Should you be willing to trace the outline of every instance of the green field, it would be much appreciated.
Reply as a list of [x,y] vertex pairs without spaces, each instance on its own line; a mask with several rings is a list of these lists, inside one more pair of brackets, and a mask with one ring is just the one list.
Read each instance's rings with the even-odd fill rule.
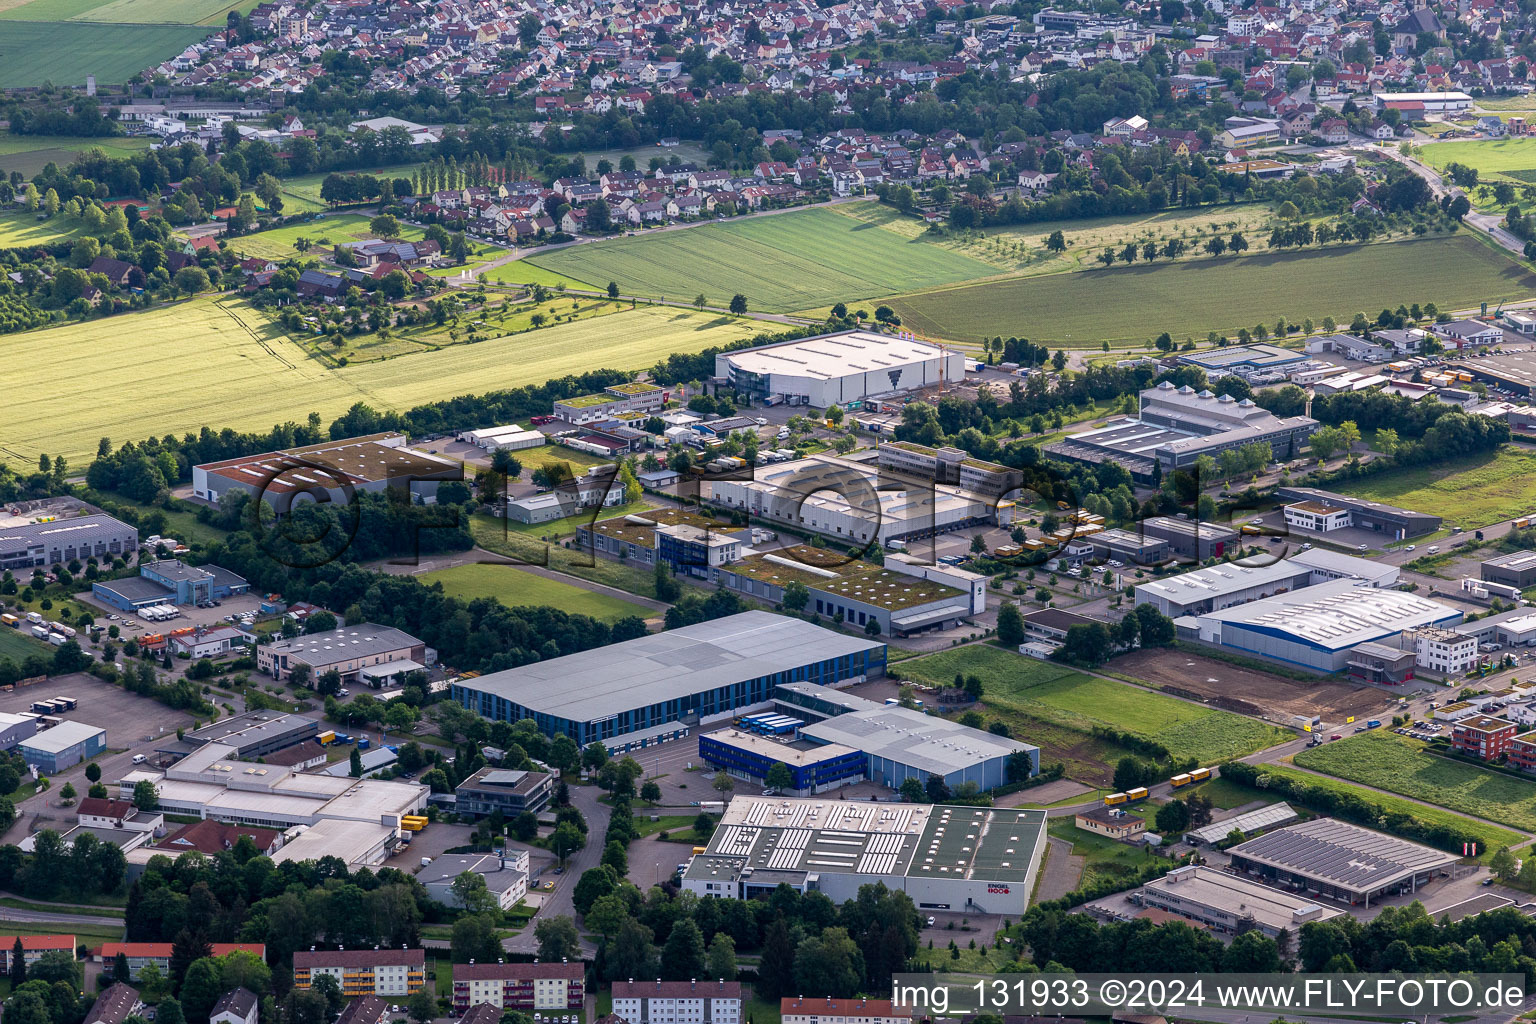
[[447,594],[467,601],[482,597],[491,597],[508,606],[553,606],[574,614],[584,614],[606,622],[612,622],[628,616],[648,617],[654,613],[638,605],[505,565],[476,564],[459,566],[418,576],[425,583],[441,582]]
[[553,288],[563,284],[568,287],[594,289],[607,286],[605,281],[602,286],[577,280],[560,273],[548,270],[524,258],[487,271],[480,277],[487,282],[530,285],[538,284]]
[[28,178],[36,176],[52,161],[62,168],[67,166],[88,149],[97,148],[112,156],[129,156],[149,148],[149,138],[108,137],[102,138],[54,136],[18,136],[0,133],[0,168],[7,172],[18,171]]
[[[19,212],[15,213],[0,214],[0,248],[8,248],[48,244],[73,237],[78,223],[71,222],[61,215],[39,221],[35,213]],[[0,157],[0,167],[5,159]]]
[[1305,783],[1315,788],[1335,793],[1352,795],[1365,802],[1381,806],[1386,812],[1404,814],[1426,824],[1437,824],[1450,826],[1476,837],[1482,845],[1480,859],[1485,860],[1498,848],[1521,842],[1522,836],[1514,830],[1471,819],[1449,810],[1432,807],[1383,793],[1365,789],[1344,780],[1317,775],[1280,764],[1272,763],[1264,766],[1265,773]]
[[1536,830],[1536,781],[1527,781],[1426,753],[1420,743],[1389,733],[1376,731],[1300,751],[1293,759],[1298,766],[1332,775],[1523,829]]
[[29,656],[38,655],[51,658],[53,650],[49,645],[25,633],[27,625],[23,617],[22,630],[0,625],[0,659],[9,659],[19,663]]
[[[328,255],[332,246],[349,241],[359,241],[376,238],[369,227],[370,218],[359,214],[326,215],[304,223],[290,224],[240,237],[231,243],[233,248],[245,255],[274,260],[283,260],[303,255],[294,245],[300,238],[307,239],[315,246],[308,255]],[[472,245],[468,266],[484,262],[505,254],[505,250],[491,245]],[[399,234],[402,240],[415,241],[424,238],[423,229],[403,223]],[[446,273],[457,274],[463,267],[452,267]],[[291,212],[285,199],[284,212]]]
[[747,296],[749,308],[782,312],[903,292],[995,275],[998,269],[983,262],[826,209],[805,210],[580,245],[528,257],[529,262],[573,279],[601,284],[616,280],[624,294],[688,300],[701,293],[713,304],[725,305],[736,292]]
[[56,85],[84,85],[87,75],[94,75],[99,84],[118,84],[179,52],[209,35],[209,29],[174,25],[134,25],[57,21],[47,22],[7,21],[0,38],[0,88],[36,87],[48,83]]
[[1340,490],[1349,494],[1443,517],[1447,526],[1458,525],[1468,530],[1536,512],[1536,453],[1522,447],[1506,446],[1495,453],[1442,462],[1429,467],[1405,469],[1342,484]]
[[[534,383],[598,368],[643,369],[671,352],[693,352],[756,335],[756,322],[670,309],[644,308],[500,338],[333,369],[311,358],[280,328],[243,302],[205,297],[147,311],[11,335],[5,341],[11,361],[9,400],[0,404],[0,456],[17,464],[35,462],[40,453],[63,454],[81,464],[95,452],[104,435],[119,443],[203,423],[244,430],[265,428],[288,419],[302,421],[312,409],[328,420],[359,400],[379,409],[405,409],[424,402]],[[134,365],[133,387],[108,387],[112,366]]]
[[[320,198],[320,189],[327,174],[318,173],[287,178],[282,181],[282,191],[284,198],[284,212],[290,214],[298,212],[326,210],[329,206]],[[411,177],[418,168],[419,164],[403,164],[360,172],[379,177]]]
[[951,683],[956,674],[977,674],[984,684],[983,704],[1084,733],[1096,725],[1109,726],[1159,741],[1177,757],[1195,757],[1204,764],[1242,756],[1290,738],[1287,732],[1235,714],[1182,701],[1119,682],[1086,675],[1055,663],[1036,661],[990,645],[973,645],[901,663],[901,675],[936,683]]
[[1491,177],[1504,177],[1517,181],[1530,181],[1509,174],[1516,171],[1536,171],[1536,139],[1527,137],[1500,139],[1458,140],[1429,144],[1422,146],[1422,160],[1433,167],[1442,168],[1453,162],[1477,168],[1483,181]]
[[1110,341],[1148,339],[1166,330],[1179,339],[1215,331],[1228,333],[1282,316],[1293,322],[1330,315],[1347,321],[1356,311],[1431,301],[1446,309],[1525,297],[1536,291],[1536,277],[1474,237],[1462,235],[1280,254],[1182,262],[1009,279],[937,290],[886,300],[917,333],[953,338],[973,338],[984,335],[1024,335],[1050,344],[1081,345]]

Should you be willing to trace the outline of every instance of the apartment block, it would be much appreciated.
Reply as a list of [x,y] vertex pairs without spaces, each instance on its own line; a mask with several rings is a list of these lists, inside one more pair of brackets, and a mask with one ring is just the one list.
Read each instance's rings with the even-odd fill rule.
[[454,1012],[460,1014],[479,1004],[488,1004],[502,1009],[554,1011],[581,1010],[585,994],[585,963],[575,962],[459,964],[454,967],[452,1000]]
[[615,982],[613,986],[613,1013],[631,1024],[740,1024],[742,1017],[742,998],[741,983],[732,981],[657,981]]
[[385,997],[408,996],[425,986],[425,952],[421,949],[321,950],[294,953],[294,988],[305,989],[311,987],[314,978],[321,974],[330,974],[340,983],[344,997],[374,996]]
[[1478,715],[1453,724],[1451,739],[1453,749],[1458,752],[1485,760],[1494,760],[1506,754],[1518,730],[1517,724],[1507,720],[1484,715]]

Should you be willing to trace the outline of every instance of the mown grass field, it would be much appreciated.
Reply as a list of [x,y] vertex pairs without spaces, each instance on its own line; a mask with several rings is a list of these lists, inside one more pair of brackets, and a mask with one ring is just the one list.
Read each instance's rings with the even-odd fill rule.
[[496,283],[530,285],[538,284],[553,288],[563,284],[568,287],[594,289],[607,286],[605,281],[602,286],[579,280],[557,272],[546,269],[525,258],[489,270],[480,276],[484,281]]
[[30,178],[41,172],[50,161],[62,168],[67,166],[80,154],[91,148],[98,148],[113,156],[127,156],[148,149],[150,140],[146,138],[111,137],[101,138],[54,136],[18,136],[0,133],[0,169],[8,173],[15,170]]
[[1343,484],[1340,489],[1352,495],[1442,516],[1447,524],[1472,529],[1536,512],[1536,453],[1511,444],[1493,453],[1438,463],[1428,467],[1404,469]]
[[19,664],[30,656],[37,655],[51,658],[53,650],[49,645],[29,635],[25,630],[30,627],[23,620],[23,627],[19,629],[0,625],[0,660],[9,659]]
[[1530,180],[1510,175],[1511,171],[1530,171],[1536,174],[1536,139],[1525,137],[1517,138],[1456,140],[1423,145],[1422,150],[1422,161],[1437,168],[1443,168],[1453,162],[1477,168],[1480,173],[1480,180],[1492,177],[1530,183]]
[[[282,192],[285,198],[284,213],[325,210],[329,206],[320,198],[320,190],[326,174],[317,173],[286,178],[282,180]],[[418,168],[419,164],[404,164],[370,170],[365,172],[376,177],[411,177]]]
[[937,683],[951,683],[956,674],[977,674],[984,684],[983,704],[1087,734],[1095,725],[1108,726],[1159,741],[1177,757],[1195,757],[1204,764],[1245,755],[1287,739],[1290,733],[1232,713],[1204,707],[1114,681],[1085,675],[1054,663],[1036,661],[990,645],[973,645],[901,663],[902,675]]
[[[35,463],[40,453],[63,454],[83,465],[104,435],[118,442],[204,425],[261,430],[288,419],[303,420],[312,409],[328,420],[359,400],[380,409],[404,409],[425,402],[533,383],[598,368],[643,369],[672,352],[692,352],[757,334],[761,325],[732,318],[667,309],[644,308],[517,335],[334,369],[311,358],[283,330],[242,301],[202,298],[144,312],[7,336],[9,400],[0,404],[0,456],[16,464]],[[134,366],[132,387],[114,386],[115,367]]]
[[[304,255],[295,246],[300,239],[308,239],[313,247],[310,254],[329,257],[331,246],[349,241],[362,241],[376,237],[369,228],[370,218],[359,214],[340,214],[326,216],[304,223],[290,224],[240,237],[231,241],[231,247],[245,255],[274,260],[282,260]],[[467,265],[475,265],[505,254],[505,250],[493,245],[470,244],[472,255]],[[402,223],[400,233],[401,240],[416,241],[424,237],[423,230],[413,225]],[[448,273],[455,274],[464,268],[455,266]],[[283,211],[290,212],[286,200]]]
[[133,25],[59,21],[10,21],[0,33],[4,51],[0,58],[0,88],[36,87],[50,82],[56,85],[83,85],[87,75],[94,75],[100,84],[119,84],[152,65],[173,57],[187,46],[208,36],[209,29],[176,25]]
[[997,274],[997,267],[826,209],[811,209],[586,244],[528,257],[528,261],[548,270],[602,287],[614,280],[625,294],[688,300],[701,293],[713,304],[726,305],[734,294],[745,294],[750,308],[782,312],[909,291]]
[[[0,214],[0,248],[8,248],[47,244],[74,237],[79,226],[61,215],[39,221],[35,213],[24,212]],[[0,157],[0,168],[4,165],[5,157]]]
[[1426,753],[1418,742],[1378,730],[1296,753],[1294,761],[1299,766],[1421,800],[1456,811],[1529,830],[1536,830],[1536,781],[1527,781]]
[[1293,322],[1330,315],[1347,321],[1356,311],[1431,301],[1445,309],[1527,296],[1536,290],[1536,276],[1468,234],[1453,236],[1306,251],[1122,267],[1005,280],[945,288],[885,300],[917,333],[963,339],[995,335],[1021,335],[1055,345],[1097,345],[1100,341],[1143,340],[1168,330],[1177,340],[1273,322],[1282,316]]
[[1372,790],[1365,789],[1342,779],[1318,775],[1280,764],[1272,763],[1263,768],[1267,774],[1284,777],[1330,792],[1353,795],[1361,800],[1381,807],[1389,813],[1401,813],[1427,824],[1439,824],[1454,827],[1477,838],[1483,848],[1479,859],[1486,861],[1498,848],[1521,842],[1522,836],[1512,829],[1468,818],[1450,810],[1433,807]]
[[493,598],[508,606],[553,606],[574,614],[584,614],[606,622],[612,622],[628,616],[648,617],[652,612],[636,604],[524,571],[514,566],[480,564],[459,566],[425,574],[419,577],[427,585],[440,581],[446,594],[468,601],[483,597]]

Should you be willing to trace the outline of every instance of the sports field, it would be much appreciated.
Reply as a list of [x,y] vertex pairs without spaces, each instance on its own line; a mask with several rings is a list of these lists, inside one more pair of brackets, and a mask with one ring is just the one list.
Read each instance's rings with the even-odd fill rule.
[[508,606],[553,606],[574,614],[584,614],[609,623],[631,615],[643,618],[656,614],[639,605],[506,565],[477,564],[460,566],[424,574],[418,578],[428,585],[440,581],[446,594],[468,601],[483,597],[493,598]]
[[1509,444],[1495,453],[1437,463],[1428,467],[1404,469],[1341,484],[1341,490],[1352,495],[1441,516],[1448,526],[1459,525],[1468,530],[1536,512],[1536,452]]
[[[759,323],[685,311],[646,308],[476,343],[332,369],[309,357],[281,329],[242,301],[204,297],[149,311],[7,336],[9,400],[0,404],[0,459],[32,464],[43,451],[81,461],[93,454],[102,435],[118,442],[208,425],[261,430],[288,419],[301,420],[313,409],[328,420],[359,400],[381,409],[404,409],[424,402],[533,383],[598,368],[642,369],[671,352],[692,352],[757,334]],[[132,387],[103,387],[120,366],[134,366]]]
[[1103,340],[1141,340],[1168,330],[1177,340],[1273,322],[1280,316],[1294,322],[1330,315],[1347,321],[1357,311],[1430,301],[1447,308],[1526,297],[1536,291],[1536,276],[1473,237],[1460,233],[1454,236],[1286,253],[1126,267],[1012,279],[939,289],[887,300],[907,326],[923,334],[966,340],[985,335],[1018,335],[1053,344],[1096,345]]
[[527,258],[529,262],[574,279],[600,284],[615,280],[624,294],[688,300],[701,293],[713,304],[725,305],[735,293],[746,295],[750,309],[785,312],[994,276],[1000,270],[980,260],[916,240],[828,209],[809,209],[575,246]]
[[170,58],[209,34],[209,29],[176,25],[143,25],[109,24],[69,21],[7,21],[0,33],[0,88],[37,87],[49,82],[56,85],[84,85],[87,75],[94,75],[99,84],[119,84],[154,64]]
[[951,684],[956,674],[977,674],[983,682],[985,706],[1015,711],[1035,719],[1087,733],[1094,725],[1108,726],[1157,740],[1178,757],[1194,757],[1204,763],[1242,756],[1289,738],[1289,733],[1242,716],[1186,702],[1111,680],[1088,676],[1056,663],[1035,661],[991,645],[975,645],[901,663],[900,670],[904,676]]
[[1519,828],[1536,831],[1536,781],[1527,781],[1426,753],[1418,742],[1387,732],[1375,731],[1298,752],[1293,761],[1299,766]]

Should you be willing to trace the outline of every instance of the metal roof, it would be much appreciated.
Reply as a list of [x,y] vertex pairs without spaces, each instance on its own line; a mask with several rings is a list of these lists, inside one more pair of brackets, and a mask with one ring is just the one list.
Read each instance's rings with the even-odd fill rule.
[[838,633],[800,620],[761,611],[751,611],[458,682],[467,691],[491,694],[536,711],[577,722],[591,721],[636,708],[689,697],[706,691],[818,662],[884,648],[882,642]]
[[1330,818],[1322,818],[1275,831],[1232,847],[1229,854],[1359,894],[1367,894],[1405,880],[1418,873],[1455,863],[1458,856]]
[[1187,837],[1201,844],[1210,844],[1222,840],[1235,829],[1245,834],[1287,823],[1296,819],[1298,813],[1286,803],[1280,802],[1257,810],[1218,821],[1186,833]]
[[1370,588],[1353,579],[1339,579],[1283,594],[1207,613],[1199,617],[1299,642],[1322,650],[1335,651],[1346,649],[1366,640],[1378,640],[1401,631],[1460,620],[1462,613],[1455,608],[1402,591]]

